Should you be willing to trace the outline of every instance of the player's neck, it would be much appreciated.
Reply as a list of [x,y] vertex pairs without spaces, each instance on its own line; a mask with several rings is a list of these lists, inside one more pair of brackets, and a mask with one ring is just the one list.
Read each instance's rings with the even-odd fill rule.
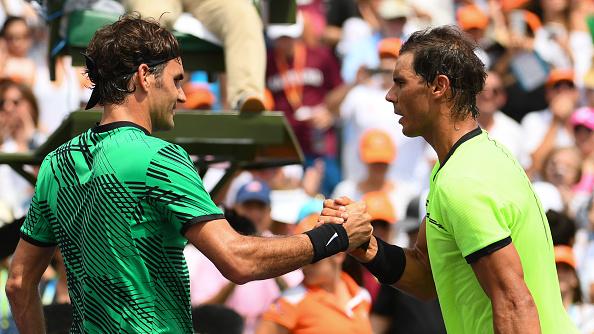
[[125,103],[120,105],[114,104],[109,104],[104,106],[104,111],[100,123],[101,125],[120,121],[128,121],[136,124],[142,127],[152,133],[152,123],[150,117],[147,112],[143,112],[139,105],[135,106]]
[[488,130],[489,130],[494,123],[494,118],[495,112],[491,112],[493,113],[480,113],[477,119],[479,124],[480,124],[481,128]]
[[455,121],[450,119],[440,126],[436,127],[432,133],[426,138],[427,142],[431,145],[437,154],[440,163],[443,163],[452,148],[460,138],[469,132],[477,128],[478,124],[476,120],[471,117],[465,118],[467,119]]

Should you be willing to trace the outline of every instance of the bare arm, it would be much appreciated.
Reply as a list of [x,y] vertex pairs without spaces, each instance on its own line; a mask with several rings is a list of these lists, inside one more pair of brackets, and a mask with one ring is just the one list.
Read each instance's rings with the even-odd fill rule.
[[494,333],[504,334],[517,333],[540,333],[540,324],[537,309],[533,299],[525,283],[520,258],[513,244],[509,245],[481,258],[471,265],[483,289],[492,302]]
[[307,235],[302,234],[289,237],[267,238],[242,235],[233,230],[226,220],[221,219],[194,225],[186,233],[186,238],[212,261],[223,275],[234,283],[241,284],[254,280],[272,278],[294,270],[310,263],[313,257],[313,247]]
[[[307,235],[302,234],[286,237],[265,237],[244,236],[234,231],[226,220],[221,219],[191,226],[184,236],[214,263],[222,274],[234,283],[243,284],[249,281],[276,277],[299,268],[311,262],[314,256],[312,243]],[[343,223],[349,239],[349,249],[353,249],[369,239],[372,232],[369,215],[363,214],[356,214],[361,211],[360,204],[350,206],[355,210],[352,218]],[[343,218],[336,218],[334,222],[341,223]]]
[[45,326],[40,298],[38,288],[40,280],[54,253],[55,247],[39,247],[21,239],[18,244],[12,261],[6,286],[6,293],[10,302],[12,314],[20,333],[24,334],[31,333],[45,333]]
[[[437,297],[435,286],[433,279],[429,261],[425,229],[425,221],[423,221],[420,227],[418,237],[416,242],[414,248],[408,248],[404,249],[406,260],[406,265],[403,273],[400,279],[393,286],[422,300],[431,300]],[[373,237],[365,254],[360,250],[356,250],[350,253],[361,262],[369,262],[375,257],[377,250],[377,243],[375,237]]]
[[424,219],[420,226],[418,237],[413,249],[405,249],[406,265],[404,272],[401,278],[394,286],[422,300],[431,300],[437,297],[436,289],[431,270],[427,246],[425,220]]

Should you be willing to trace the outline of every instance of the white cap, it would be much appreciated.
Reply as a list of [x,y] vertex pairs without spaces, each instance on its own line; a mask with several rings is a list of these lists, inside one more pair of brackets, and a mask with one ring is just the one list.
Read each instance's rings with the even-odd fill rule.
[[533,188],[540,200],[544,211],[553,210],[559,212],[563,212],[564,206],[562,198],[560,193],[556,187],[552,184],[547,182],[538,181],[533,183]]
[[271,218],[275,221],[287,224],[294,224],[298,223],[299,212],[305,203],[311,199],[302,188],[295,188],[297,189],[283,190],[273,190],[270,195],[271,197]]
[[297,16],[296,23],[288,25],[286,24],[274,24],[268,25],[266,31],[267,35],[271,40],[275,40],[281,37],[300,38],[303,32],[303,19],[300,13]]
[[384,19],[388,20],[403,17],[409,17],[412,13],[412,9],[405,0],[384,0],[379,4],[378,11],[379,15]]

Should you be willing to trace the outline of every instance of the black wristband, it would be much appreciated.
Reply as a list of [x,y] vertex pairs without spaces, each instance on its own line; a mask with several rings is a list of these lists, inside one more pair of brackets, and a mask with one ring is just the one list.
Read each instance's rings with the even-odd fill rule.
[[375,236],[377,243],[377,252],[375,257],[368,263],[362,263],[378,280],[380,283],[390,285],[396,283],[401,277],[404,271],[406,263],[406,259],[404,251],[401,247],[391,245],[376,237]]
[[349,241],[347,233],[342,224],[336,224],[326,223],[316,228],[304,233],[310,238],[313,247],[314,256],[313,254],[312,264],[322,259],[347,250],[349,245]]

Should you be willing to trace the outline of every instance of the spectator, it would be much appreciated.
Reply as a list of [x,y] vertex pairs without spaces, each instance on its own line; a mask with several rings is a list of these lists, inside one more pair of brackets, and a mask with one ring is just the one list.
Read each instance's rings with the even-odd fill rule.
[[581,153],[583,158],[582,171],[580,181],[575,187],[574,192],[587,195],[591,194],[594,188],[594,108],[582,107],[575,111],[570,118],[570,123],[572,127],[576,147],[578,148]]
[[545,110],[531,112],[525,116],[522,122],[524,136],[524,150],[526,154],[523,160],[523,164],[527,169],[528,176],[535,177],[542,166],[545,157],[556,147],[561,147],[572,146],[574,142],[569,125],[568,121],[577,104],[578,92],[575,86],[573,70],[553,70],[550,74],[547,83],[547,96],[548,106]]
[[[359,334],[372,333],[371,327],[368,316],[370,305],[369,293],[364,289],[360,287],[346,274],[341,272],[341,265],[347,254],[341,253],[331,257],[303,267],[304,280],[302,284],[292,289],[285,291],[279,299],[272,305],[264,315],[256,333],[261,334],[286,333],[298,334],[303,333],[355,333]],[[304,232],[314,227],[318,218],[315,214],[307,217],[299,223],[296,233]]]
[[523,137],[522,129],[516,121],[501,112],[500,109],[506,102],[506,95],[501,78],[496,72],[489,71],[487,74],[483,91],[477,95],[477,106],[479,110],[478,122],[482,128],[488,131],[491,137],[504,145],[515,157],[519,159],[522,147]]
[[9,78],[19,82],[23,82],[29,86],[33,85],[35,81],[36,71],[36,66],[33,60],[28,58],[31,45],[31,31],[25,18],[12,16],[7,18],[0,32],[0,75],[5,78]]
[[551,64],[553,68],[574,70],[576,74],[576,82],[581,86],[582,79],[591,64],[591,59],[593,55],[592,40],[586,27],[576,22],[572,22],[571,18],[577,5],[577,1],[565,0],[560,0],[556,1],[548,0],[540,0],[536,2],[538,6],[536,10],[541,12],[542,27],[536,31],[534,43],[534,47],[536,51],[547,63]]
[[323,40],[329,47],[335,47],[338,42],[347,35],[342,31],[348,19],[353,18],[369,27],[373,31],[377,30],[380,26],[372,1],[364,0],[327,0],[326,17],[327,25],[323,34]]
[[339,51],[342,56],[341,73],[343,80],[348,83],[356,83],[360,81],[362,69],[374,69],[378,67],[380,60],[376,51],[381,40],[387,38],[393,38],[404,40],[410,31],[406,27],[407,20],[413,12],[411,7],[405,0],[381,0],[376,5],[371,1],[372,6],[377,14],[377,19],[379,23],[379,29],[374,29],[370,26],[365,26],[369,23],[359,21],[352,19],[345,24],[345,33],[339,45]]
[[575,217],[575,214],[580,205],[585,201],[584,194],[580,194],[576,193],[575,188],[580,179],[583,160],[578,149],[574,147],[555,148],[544,161],[543,169],[541,172],[542,180],[555,186],[560,192],[566,212],[572,217]]
[[[191,302],[194,307],[206,304],[223,304],[240,314],[245,319],[245,326],[244,333],[253,333],[261,315],[276,298],[280,296],[281,292],[287,288],[296,286],[303,278],[299,270],[276,278],[250,282],[243,285],[238,285],[226,279],[210,261],[192,245],[188,245],[184,251],[190,276],[190,288]],[[236,200],[236,210],[239,217],[244,216],[253,223],[257,235],[268,237],[273,236],[268,230],[271,224],[270,211],[270,187],[264,182],[257,180],[252,180],[239,189]]]
[[555,247],[555,260],[558,274],[559,282],[563,303],[568,313],[575,324],[582,333],[592,333],[594,330],[594,305],[589,304],[584,302],[580,286],[580,282],[576,270],[576,263],[573,251],[570,246],[561,245]]
[[529,11],[522,9],[529,1],[505,1],[489,0],[489,15],[492,19],[494,44],[488,50],[493,63],[492,70],[500,74],[506,88],[508,99],[502,111],[517,121],[521,121],[528,111],[546,108],[544,85],[547,79],[548,67],[534,50],[534,34],[542,25],[537,15]]
[[456,14],[457,22],[461,29],[471,37],[476,42],[478,47],[475,52],[488,70],[491,66],[491,62],[488,55],[483,48],[486,30],[489,25],[489,17],[475,3],[464,5],[458,8]]
[[[39,113],[36,100],[29,88],[23,84],[19,84],[11,80],[5,79],[0,81],[0,128],[1,142],[0,151],[12,153],[27,152],[37,147],[44,139],[37,129],[37,124]],[[30,184],[7,165],[0,165],[0,201],[8,205],[14,218],[18,218],[25,214],[30,202],[34,190]]]
[[[380,191],[374,191],[364,194],[362,198],[367,207],[367,211],[371,216],[374,236],[381,238],[383,240],[390,240],[391,243],[394,239],[394,225],[396,222],[396,213],[394,208],[387,193]],[[380,284],[374,276],[365,268],[357,262],[354,263],[361,266],[361,278],[363,285],[368,291],[370,295],[373,303],[376,299],[380,288]]]
[[551,210],[546,211],[547,220],[548,220],[554,245],[563,245],[571,247],[575,241],[576,230],[577,230],[575,221],[564,213]]
[[316,159],[323,159],[325,166],[325,173],[322,181],[321,192],[325,195],[329,195],[341,177],[337,157],[337,140],[334,126],[335,118],[340,104],[350,87],[343,85],[340,78],[338,64],[329,50],[321,47],[307,47],[300,38],[303,30],[303,22],[299,15],[295,25],[269,25],[267,29],[268,37],[273,41],[273,48],[268,52],[266,76],[267,87],[271,92],[274,99],[275,108],[284,112],[296,135],[305,155],[306,167],[313,165]]
[[364,162],[367,176],[361,181],[346,179],[338,184],[331,198],[345,196],[355,200],[360,200],[365,193],[376,191],[385,191],[389,196],[390,200],[396,211],[395,215],[399,219],[404,218],[406,207],[411,198],[418,195],[418,189],[412,185],[399,181],[388,178],[387,173],[390,166],[396,158],[397,150],[390,136],[383,130],[370,129],[362,135],[359,144],[360,159]]
[[232,108],[244,111],[264,111],[264,74],[266,66],[265,59],[265,46],[262,34],[262,22],[255,7],[249,2],[237,0],[230,1],[208,0],[176,0],[161,2],[138,0],[125,0],[124,4],[129,11],[136,11],[147,17],[162,18],[165,25],[171,28],[184,10],[190,13],[197,19],[211,32],[222,41],[225,52],[225,63],[227,79],[227,108]]

